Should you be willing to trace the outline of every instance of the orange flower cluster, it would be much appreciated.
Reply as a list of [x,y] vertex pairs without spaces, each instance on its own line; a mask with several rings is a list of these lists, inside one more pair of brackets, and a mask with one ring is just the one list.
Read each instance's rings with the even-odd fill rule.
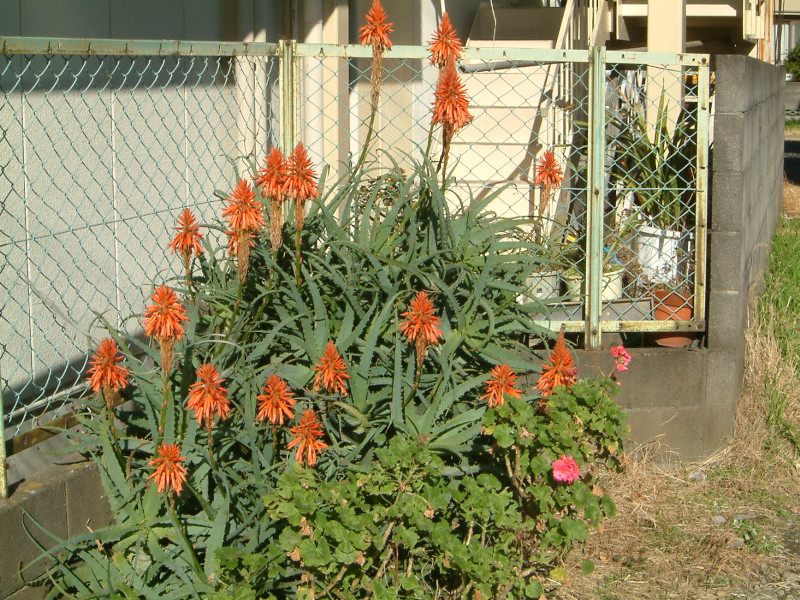
[[322,425],[317,418],[316,413],[311,409],[306,409],[304,412],[298,425],[290,429],[294,439],[287,445],[287,449],[291,449],[297,446],[296,455],[296,460],[301,463],[305,462],[310,466],[316,465],[317,459],[317,454],[329,446],[320,440],[323,435]]
[[228,198],[229,204],[223,211],[222,216],[228,219],[231,231],[227,232],[232,238],[229,244],[229,250],[235,249],[237,257],[238,277],[240,284],[244,284],[249,265],[250,247],[250,238],[257,232],[266,226],[263,214],[263,205],[255,200],[255,194],[249,182],[242,179]]
[[520,398],[523,393],[516,387],[516,375],[508,364],[502,364],[492,368],[490,372],[491,378],[486,381],[486,394],[479,399],[487,399],[488,407],[496,407],[504,404],[504,397],[507,395]]
[[419,291],[409,305],[409,310],[400,315],[409,319],[399,324],[399,329],[408,341],[416,344],[418,368],[422,365],[429,345],[436,344],[445,336],[439,327],[440,318],[434,315],[435,309],[426,291]]
[[259,169],[256,177],[253,182],[260,187],[262,197],[281,200],[285,192],[284,188],[284,184],[286,177],[286,162],[282,153],[279,148],[273,147],[270,151],[269,155],[265,158],[265,166]]
[[167,286],[158,286],[151,297],[153,304],[145,309],[144,330],[147,335],[161,341],[178,341],[184,336],[184,330],[182,322],[188,320],[187,312],[173,289]]
[[382,75],[382,61],[384,52],[393,46],[388,35],[393,32],[392,23],[387,23],[387,15],[379,0],[374,0],[366,16],[367,24],[361,28],[359,40],[362,45],[372,45],[371,98],[371,111],[373,119],[377,110],[380,94]]
[[537,387],[541,392],[543,398],[550,396],[555,388],[562,385],[569,389],[577,379],[577,369],[573,358],[566,345],[563,330],[559,334],[557,341],[550,354],[548,364],[542,364],[543,368],[537,383]]
[[223,217],[227,218],[230,226],[232,230],[237,231],[247,230],[252,231],[258,231],[266,225],[263,215],[263,208],[261,204],[255,201],[255,194],[249,182],[242,179],[228,198],[229,204],[222,212]]
[[431,55],[430,63],[437,66],[441,69],[455,63],[462,55],[463,47],[459,38],[450,20],[448,13],[444,12],[440,24],[429,44],[429,48]]
[[333,342],[328,342],[324,353],[313,370],[317,372],[314,382],[314,389],[319,390],[320,384],[330,393],[338,393],[342,395],[347,395],[347,391],[345,380],[350,378],[345,364],[343,359],[336,348]]
[[435,100],[432,120],[433,124],[442,123],[450,136],[472,120],[472,116],[468,109],[468,100],[464,86],[459,77],[454,64],[450,64],[441,75],[435,94]]
[[260,187],[262,196],[270,199],[269,211],[270,231],[270,243],[274,254],[279,250],[282,236],[283,217],[282,204],[285,193],[284,187],[287,174],[287,165],[283,155],[277,147],[273,147],[265,160],[265,166],[259,170],[254,183]]
[[307,152],[302,143],[298,143],[288,161],[286,168],[286,176],[284,187],[286,194],[295,199],[295,228],[298,233],[303,230],[305,214],[305,202],[318,196],[317,185],[317,175],[311,167],[311,162]]
[[158,457],[148,462],[148,464],[156,467],[155,471],[147,479],[154,479],[157,485],[157,490],[160,494],[166,489],[169,494],[175,493],[180,494],[182,490],[183,485],[186,481],[187,472],[185,468],[181,463],[187,459],[181,456],[181,449],[179,445],[175,444],[164,444],[159,445],[158,452]]
[[130,373],[128,369],[118,364],[124,359],[120,354],[116,343],[112,338],[105,338],[100,343],[95,353],[89,363],[90,367],[88,371],[89,379],[89,386],[96,392],[103,390],[104,395],[109,391],[118,391],[127,386]]
[[544,152],[542,157],[536,167],[536,173],[534,183],[541,187],[541,192],[539,208],[540,215],[543,215],[547,208],[552,190],[557,189],[563,181],[563,170],[558,166],[553,151],[549,150]]
[[173,253],[178,253],[183,259],[187,273],[189,272],[189,267],[191,259],[193,255],[198,256],[204,251],[200,241],[203,237],[199,232],[199,226],[193,214],[190,209],[185,208],[182,212],[178,219],[177,227],[172,228],[178,232],[168,246]]
[[265,166],[260,169],[254,181],[260,187],[262,196],[270,198],[270,240],[273,251],[277,252],[280,246],[283,221],[282,202],[284,198],[289,197],[296,203],[294,216],[296,232],[302,231],[305,217],[305,202],[318,196],[317,177],[306,149],[302,143],[298,143],[287,161],[278,148],[272,148],[265,162]]
[[198,424],[202,426],[204,421],[207,429],[210,433],[216,415],[224,421],[230,410],[230,402],[227,397],[228,391],[222,384],[226,381],[212,364],[207,363],[202,365],[196,370],[197,382],[191,385],[189,391],[187,399],[187,409],[194,411]]
[[183,337],[184,333],[182,322],[188,320],[187,312],[179,300],[177,295],[173,289],[167,286],[159,286],[154,292],[151,297],[153,304],[147,307],[144,314],[144,328],[146,335],[154,338],[160,343],[162,368],[166,374],[170,372],[172,365],[172,353],[173,345]]
[[272,373],[268,378],[266,383],[263,388],[264,394],[255,396],[260,403],[258,412],[256,416],[256,421],[267,420],[274,425],[283,425],[285,419],[290,419],[294,417],[294,413],[292,408],[296,403],[293,393],[287,382],[277,375]]
[[360,35],[359,40],[361,45],[371,45],[382,52],[387,49],[391,49],[392,45],[388,34],[394,32],[392,23],[387,23],[387,15],[379,0],[373,0],[372,4],[366,16],[367,24],[360,29]]

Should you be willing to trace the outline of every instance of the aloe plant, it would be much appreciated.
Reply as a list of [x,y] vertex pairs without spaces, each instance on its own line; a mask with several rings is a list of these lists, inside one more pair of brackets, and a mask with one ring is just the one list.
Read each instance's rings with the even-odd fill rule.
[[649,124],[643,107],[630,105],[619,115],[610,116],[609,122],[619,130],[612,143],[616,146],[614,168],[611,173],[611,183],[619,183],[627,191],[635,193],[639,213],[648,219],[654,226],[664,229],[688,229],[693,223],[693,212],[690,208],[695,182],[694,160],[696,155],[696,144],[691,115],[686,109],[682,109],[675,125],[671,127],[669,106],[662,91],[654,124]]

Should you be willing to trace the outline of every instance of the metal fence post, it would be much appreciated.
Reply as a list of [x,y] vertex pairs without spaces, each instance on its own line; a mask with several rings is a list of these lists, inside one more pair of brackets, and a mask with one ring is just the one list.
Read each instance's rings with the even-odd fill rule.
[[585,323],[585,345],[587,349],[598,349],[601,344],[601,330],[600,326],[602,269],[603,263],[603,213],[605,194],[604,156],[605,152],[605,46],[592,46],[590,54],[589,124],[588,141],[587,213],[586,263],[585,268],[586,296]]
[[287,156],[294,150],[296,134],[297,73],[296,40],[279,40],[279,54],[280,58],[279,69],[280,113],[281,151]]
[[698,67],[698,85],[697,94],[698,98],[697,133],[696,146],[697,150],[696,165],[695,245],[694,302],[694,319],[705,319],[706,287],[707,225],[707,207],[709,164],[710,83],[710,67],[708,61],[704,59]]

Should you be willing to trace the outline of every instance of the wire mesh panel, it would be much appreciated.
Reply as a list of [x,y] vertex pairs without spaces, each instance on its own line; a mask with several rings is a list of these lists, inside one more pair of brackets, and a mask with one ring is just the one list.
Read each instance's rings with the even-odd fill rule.
[[166,251],[178,214],[185,207],[192,208],[200,222],[207,222],[219,208],[213,190],[235,184],[236,176],[250,167],[244,157],[262,156],[266,148],[277,141],[277,106],[278,64],[276,56],[138,55],[135,47],[126,55],[62,54],[0,55],[0,119],[4,135],[0,138],[2,219],[0,281],[4,295],[0,331],[3,340],[2,375],[7,389],[3,399],[7,424],[18,425],[43,411],[60,407],[50,394],[69,391],[85,370],[88,350],[104,335],[98,316],[134,335],[141,327],[138,318],[155,282],[177,274],[181,261]]
[[[706,163],[705,159],[707,132],[701,132],[707,122],[707,104],[699,96],[700,84],[707,86],[708,70],[701,74],[702,62],[672,65],[632,63],[609,64],[606,72],[605,131],[606,200],[604,207],[603,254],[602,258],[603,284],[610,291],[602,296],[606,313],[621,321],[642,321],[647,320],[688,322],[695,320],[695,297],[703,297],[704,276]],[[653,330],[682,327],[671,323],[664,326],[651,324]]]

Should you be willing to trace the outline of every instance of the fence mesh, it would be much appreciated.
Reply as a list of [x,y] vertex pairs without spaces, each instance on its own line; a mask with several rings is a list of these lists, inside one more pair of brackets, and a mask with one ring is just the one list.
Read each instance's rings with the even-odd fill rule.
[[45,56],[0,56],[0,118],[4,134],[0,140],[2,217],[0,280],[4,297],[0,331],[3,341],[2,374],[7,386],[4,402],[7,424],[19,425],[44,410],[60,407],[49,398],[51,393],[69,391],[85,370],[87,349],[104,336],[97,316],[133,334],[140,328],[139,319],[153,282],[176,274],[179,261],[165,252],[179,210],[190,206],[201,221],[210,221],[217,211],[214,190],[228,185],[238,168],[237,157],[252,155],[277,142],[277,59],[273,57]]
[[[140,316],[153,284],[178,275],[180,261],[165,252],[178,212],[188,205],[203,223],[212,221],[220,208],[214,190],[224,193],[274,146],[304,141],[316,165],[329,165],[335,177],[344,175],[363,149],[369,119],[371,66],[368,48],[304,46],[293,46],[294,72],[281,47],[265,45],[264,55],[134,55],[129,45],[123,55],[7,55],[0,58],[0,119],[5,133],[0,141],[2,217],[0,283],[4,296],[0,326],[6,424],[18,427],[45,410],[60,408],[52,393],[71,391],[86,369],[87,351],[103,334],[96,315],[134,335],[140,330]],[[604,174],[602,284],[603,323],[628,320],[629,331],[644,323],[653,326],[661,302],[652,290],[682,291],[697,284],[694,218],[700,201],[696,164],[698,155],[698,69],[690,65],[606,64],[603,121],[590,124],[590,53],[583,51],[513,50],[493,49],[493,53],[468,52],[458,69],[470,100],[471,123],[456,134],[451,149],[453,203],[494,196],[488,207],[501,217],[530,217],[522,233],[538,243],[554,267],[531,278],[529,294],[550,305],[549,320],[581,330],[586,314],[588,199],[591,127],[602,138]],[[430,145],[433,160],[439,157],[441,132],[429,124],[439,70],[429,64],[425,47],[403,47],[385,56],[381,100],[369,162],[371,176],[407,165]],[[669,232],[655,234],[656,253],[668,266],[646,263],[647,243],[641,241],[643,225]],[[549,160],[555,177],[542,179],[542,165]],[[293,119],[283,108],[287,97],[293,100]],[[685,321],[699,316],[670,315]]]

